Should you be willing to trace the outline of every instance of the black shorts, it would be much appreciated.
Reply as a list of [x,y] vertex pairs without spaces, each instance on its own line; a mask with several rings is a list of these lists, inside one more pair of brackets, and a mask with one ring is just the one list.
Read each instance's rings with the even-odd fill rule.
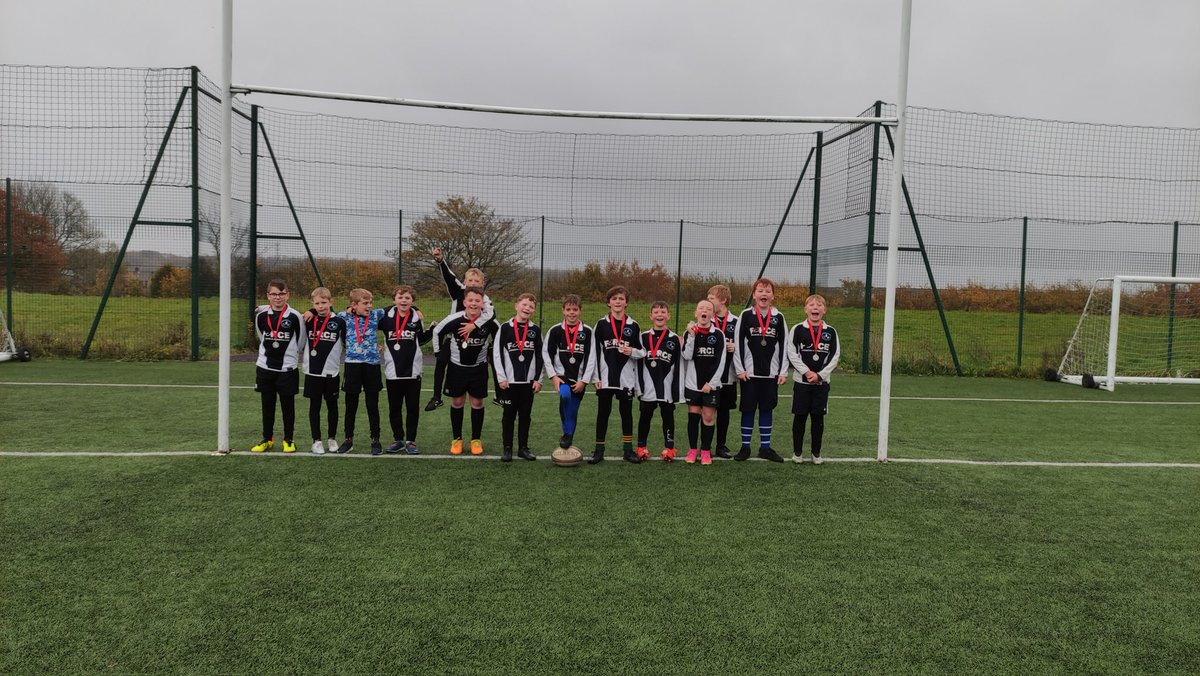
[[299,369],[284,371],[275,371],[256,366],[256,391],[263,393],[273,393],[283,396],[295,396],[299,390]]
[[472,367],[464,367],[450,362],[448,367],[444,395],[454,398],[460,397],[465,394],[478,399],[482,399],[488,396],[488,368],[486,364]]
[[737,395],[738,389],[736,382],[725,384],[719,389],[719,404],[717,408],[724,410],[731,410],[736,408],[738,397]]
[[823,415],[827,413],[830,388],[828,383],[823,383],[816,385],[811,385],[794,382],[793,387],[793,394],[792,411],[793,415],[808,414],[814,414]]
[[753,412],[757,410],[772,410],[777,406],[778,396],[778,386],[776,378],[760,378],[752,377],[747,380],[741,382],[741,399],[740,412],[745,413]]
[[357,362],[348,362],[344,364],[345,376],[343,390],[349,394],[356,394],[361,391],[372,392],[379,392],[383,389],[380,365]]
[[684,388],[684,399],[689,406],[696,406],[712,408],[716,408],[720,402],[721,398],[721,392],[726,388],[724,387],[705,393],[701,391],[688,388]]
[[310,399],[317,398],[334,398],[338,397],[340,379],[340,375],[328,376],[305,374],[304,383],[303,396]]

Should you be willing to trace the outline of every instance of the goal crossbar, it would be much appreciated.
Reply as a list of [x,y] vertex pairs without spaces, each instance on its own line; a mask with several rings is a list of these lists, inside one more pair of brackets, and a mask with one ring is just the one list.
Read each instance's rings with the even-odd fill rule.
[[529,108],[446,102],[364,95],[251,85],[234,85],[230,88],[233,94],[265,94],[403,106],[498,114],[598,119],[763,123],[880,124],[891,126],[898,124],[898,117],[734,115],[700,114],[643,113],[604,111],[584,111]]

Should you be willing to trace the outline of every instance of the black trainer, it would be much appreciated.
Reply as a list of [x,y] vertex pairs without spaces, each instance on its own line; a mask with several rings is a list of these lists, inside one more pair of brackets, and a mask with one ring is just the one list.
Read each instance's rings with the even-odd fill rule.
[[337,448],[334,452],[337,454],[346,454],[350,453],[353,449],[353,441],[351,437],[347,437]]
[[442,399],[435,397],[429,401],[426,405],[424,411],[429,412],[435,410],[443,405]]
[[641,463],[641,458],[637,454],[635,450],[630,449],[623,451],[623,459],[628,462],[635,464]]
[[560,437],[559,444],[560,447],[565,449],[570,447],[573,441],[572,436],[573,435],[565,434]]
[[525,460],[530,461],[534,461],[538,458],[527,448],[522,448],[517,451],[517,456]]
[[505,447],[502,452],[500,460],[503,462],[512,462],[513,453],[511,447]]
[[380,440],[377,438],[372,438],[370,448],[371,455],[376,456],[382,454],[383,450]]
[[758,451],[758,457],[773,462],[781,463],[785,461],[779,454],[770,447],[762,448]]
[[742,446],[738,453],[733,456],[733,460],[738,461],[745,461],[749,459],[751,454],[751,450],[749,446]]
[[734,457],[730,449],[726,446],[722,445],[715,451],[715,455],[720,458],[725,459],[730,459]]
[[604,450],[596,450],[587,460],[587,464],[596,464],[602,462],[604,459]]

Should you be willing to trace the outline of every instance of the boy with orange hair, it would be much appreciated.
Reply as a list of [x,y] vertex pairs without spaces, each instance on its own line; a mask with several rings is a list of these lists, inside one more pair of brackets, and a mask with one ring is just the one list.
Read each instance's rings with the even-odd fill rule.
[[787,328],[784,316],[773,304],[775,285],[769,278],[759,278],[753,285],[753,304],[740,314],[734,356],[734,370],[741,383],[741,429],[742,445],[734,460],[744,461],[750,458],[755,412],[759,413],[759,457],[774,462],[783,462],[783,458],[771,447],[772,417],[778,398],[778,387],[787,380],[788,361],[785,352]]

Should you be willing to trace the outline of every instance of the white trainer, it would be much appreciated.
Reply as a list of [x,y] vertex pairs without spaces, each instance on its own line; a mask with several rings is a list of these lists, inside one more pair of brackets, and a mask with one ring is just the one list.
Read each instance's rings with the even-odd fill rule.
[[328,452],[334,453],[338,450],[339,445],[336,439],[330,438],[327,442],[326,448]]
[[803,458],[801,454],[794,454],[791,459],[793,463],[800,464],[803,462]]
[[813,463],[817,465],[823,464],[823,460],[821,456],[817,455],[813,457]]
[[323,455],[325,452],[325,448],[322,442],[318,440],[313,442],[311,449],[312,454],[317,455]]

